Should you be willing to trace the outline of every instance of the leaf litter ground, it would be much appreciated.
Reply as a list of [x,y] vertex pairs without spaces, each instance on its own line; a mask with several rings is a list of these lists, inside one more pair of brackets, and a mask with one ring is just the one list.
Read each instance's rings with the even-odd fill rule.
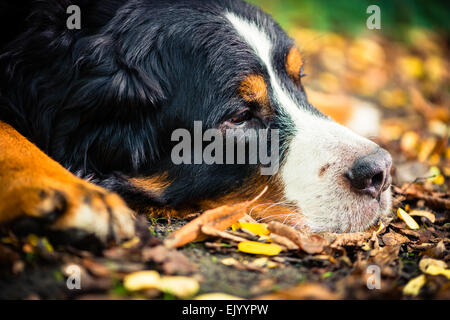
[[[148,228],[139,231],[139,236],[122,245],[94,253],[52,243],[47,238],[34,235],[20,238],[4,229],[0,236],[0,298],[41,299],[123,299],[136,298],[159,299],[211,298],[300,299],[450,299],[449,263],[450,205],[450,149],[448,145],[450,116],[448,47],[444,39],[426,30],[412,29],[407,43],[400,43],[376,36],[344,37],[340,35],[299,28],[289,33],[301,43],[307,42],[308,63],[305,72],[310,75],[305,79],[306,90],[313,104],[326,111],[330,101],[352,105],[369,104],[381,112],[382,119],[377,142],[391,152],[394,158],[393,183],[394,204],[392,221],[357,234],[335,235],[314,235],[298,232],[273,223],[256,224],[245,216],[245,206],[223,225],[198,224],[193,239],[180,232],[184,245],[174,242],[168,245],[168,235],[191,221],[147,218]],[[75,270],[80,270],[80,289],[68,290],[67,281]],[[379,270],[381,282],[374,281],[373,277]]]

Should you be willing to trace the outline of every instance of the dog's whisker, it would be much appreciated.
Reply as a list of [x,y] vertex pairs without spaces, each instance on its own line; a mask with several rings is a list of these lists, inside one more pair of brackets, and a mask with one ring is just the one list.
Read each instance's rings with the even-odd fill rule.
[[286,221],[289,217],[293,215],[293,213],[291,213],[287,215],[283,221],[283,223],[286,223]]
[[263,212],[266,212],[268,209],[278,205],[283,206],[289,207],[296,208],[296,206],[290,203],[288,203],[284,201],[279,201],[281,202],[272,203],[270,202],[266,203],[258,204],[252,207],[249,213],[250,216],[254,210],[258,207],[265,205],[270,205],[266,208],[265,208]]
[[[267,220],[266,223],[272,221],[276,219],[280,219],[283,217],[285,217],[283,224],[289,217],[296,215],[298,213],[294,212],[290,212],[288,213],[276,214],[264,217],[257,220],[257,222],[263,222],[261,221]],[[266,219],[270,219],[272,220],[268,220]]]
[[282,217],[289,214],[293,214],[291,213],[284,213],[280,214],[276,214],[260,218],[255,221],[259,222],[272,218]]

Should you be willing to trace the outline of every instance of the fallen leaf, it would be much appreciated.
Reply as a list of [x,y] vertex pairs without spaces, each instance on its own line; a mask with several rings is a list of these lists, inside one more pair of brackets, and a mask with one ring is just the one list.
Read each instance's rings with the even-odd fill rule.
[[440,258],[444,257],[444,254],[446,250],[444,240],[440,240],[438,244],[434,245],[435,244],[431,244],[431,247],[427,248],[427,250],[423,254],[434,258]]
[[159,245],[154,247],[148,248],[144,248],[142,251],[142,256],[144,260],[148,262],[152,261],[160,265],[161,269],[167,274],[189,274],[196,271],[198,268],[198,266],[190,261],[186,257],[182,252],[166,248],[164,245]]
[[308,299],[313,300],[331,300],[338,299],[340,296],[332,292],[326,287],[323,285],[315,283],[305,283],[297,286],[286,289],[281,290],[274,293],[269,294],[260,296],[253,299],[260,300],[304,300]]
[[253,254],[273,255],[277,255],[278,254],[282,251],[282,247],[276,244],[270,244],[262,243],[254,241],[243,241],[238,244],[238,250],[242,252]]
[[85,258],[81,261],[83,262],[83,266],[93,274],[96,276],[101,277],[107,277],[111,275],[111,272],[109,268],[108,268],[103,264],[99,263],[94,260],[90,258]]
[[125,276],[123,280],[124,286],[127,290],[132,291],[137,291],[147,289],[158,288],[160,279],[160,276],[158,272],[153,270],[147,270],[145,271],[140,271],[129,274]]
[[333,234],[334,238],[334,240],[331,245],[331,247],[336,248],[344,246],[362,246],[364,243],[366,241],[372,237],[372,233],[368,232],[356,232],[358,233],[338,234]]
[[266,272],[266,270],[262,266],[252,263],[248,263],[247,261],[241,262],[231,257],[230,258],[226,258],[221,260],[221,263],[228,266],[232,266],[238,269],[243,270],[247,270],[261,272]]
[[191,297],[197,293],[200,287],[198,281],[192,278],[185,277],[181,276],[165,276],[160,278],[158,285],[158,289],[165,292],[172,294],[179,298],[184,299]]
[[242,298],[238,297],[224,293],[207,293],[195,297],[194,300],[245,300]]
[[376,233],[377,235],[383,232],[385,229],[386,228],[383,222],[383,221],[380,220],[378,229],[377,229]]
[[160,276],[159,273],[153,270],[147,270],[132,273],[125,276],[123,282],[125,288],[130,291],[138,291],[150,289],[157,289],[161,291],[170,293],[180,298],[187,298],[192,296],[199,290],[199,284],[196,279],[180,276]]
[[279,267],[279,264],[275,262],[270,260],[266,257],[260,257],[262,258],[258,258],[252,261],[251,264],[260,267],[266,267],[270,269]]
[[324,248],[328,245],[328,241],[321,236],[316,234],[306,234],[299,231],[289,226],[276,221],[271,221],[268,225],[268,229],[273,233],[287,238],[296,244],[301,249],[306,252],[310,254],[318,253],[322,252]]
[[271,233],[270,235],[270,239],[275,243],[280,245],[288,249],[289,250],[299,250],[299,246],[289,239],[283,236],[279,235],[275,233]]
[[247,212],[248,207],[252,204],[268,190],[266,186],[261,193],[252,200],[232,205],[225,205],[214,209],[208,210],[198,217],[174,232],[170,234],[164,242],[165,246],[169,248],[176,248],[193,241],[200,241],[206,239],[207,236],[201,232],[201,227],[206,225],[222,231],[230,227],[241,218],[244,217]]
[[212,237],[216,237],[225,239],[237,242],[247,241],[247,239],[233,235],[224,231],[221,231],[209,226],[203,226],[202,225],[201,230],[202,233]]
[[434,214],[427,211],[421,210],[413,210],[408,214],[411,216],[419,216],[427,218],[431,223],[434,223],[435,221],[435,216]]
[[412,218],[409,216],[407,212],[400,208],[398,208],[397,212],[397,216],[405,222],[408,227],[409,228],[415,230],[420,228],[416,221]]
[[382,239],[385,245],[389,246],[393,246],[396,245],[410,242],[409,238],[406,237],[402,235],[392,231],[382,236]]
[[407,283],[403,289],[403,294],[406,295],[411,295],[415,297],[419,294],[421,288],[425,285],[426,281],[426,276],[422,274],[422,275],[416,277],[412,279]]
[[421,271],[427,274],[434,275],[443,275],[450,279],[450,269],[447,269],[447,263],[443,261],[435,259],[429,258],[423,258],[419,263],[419,267]]
[[133,237],[133,238],[121,244],[123,245],[120,245],[124,248],[131,248],[139,244],[140,242],[140,241],[139,237]]
[[301,247],[304,251],[310,254],[321,253],[328,244],[328,240],[327,242],[326,239],[321,236],[317,234],[313,234],[308,237],[306,237],[302,238]]
[[238,262],[235,258],[229,257],[230,258],[225,258],[221,260],[221,263],[227,266],[231,266],[237,264]]
[[269,235],[270,233],[271,232],[267,229],[267,225],[266,224],[258,223],[238,222],[239,226],[239,228],[246,230],[254,234],[259,235]]

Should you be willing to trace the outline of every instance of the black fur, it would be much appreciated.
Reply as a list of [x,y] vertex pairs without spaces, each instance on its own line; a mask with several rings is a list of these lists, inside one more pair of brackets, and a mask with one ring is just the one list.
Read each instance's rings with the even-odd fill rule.
[[[119,192],[131,203],[177,206],[226,193],[244,183],[245,179],[256,172],[257,167],[248,165],[173,165],[170,159],[172,131],[177,128],[192,129],[194,120],[201,120],[206,128],[217,127],[245,104],[237,94],[238,85],[246,74],[256,73],[268,76],[260,61],[238,35],[223,15],[226,9],[255,22],[268,32],[276,43],[273,60],[280,76],[301,104],[315,112],[307,103],[303,90],[296,87],[289,79],[284,66],[285,57],[293,42],[269,16],[249,4],[240,1],[180,0],[173,1],[127,0],[85,1],[42,0],[30,2],[30,6],[10,10],[19,13],[16,24],[25,26],[13,29],[16,34],[3,34],[0,59],[0,119],[10,124],[54,159],[80,176],[90,176],[94,182]],[[126,178],[136,176],[149,176],[166,171],[172,183],[162,195],[152,195],[131,185]],[[290,120],[277,112],[272,119],[255,119],[253,125],[259,128],[268,127],[281,129],[281,151],[284,151],[290,136]],[[66,9],[71,3],[81,6],[81,30],[67,30],[66,25]],[[24,11],[27,17],[25,25],[19,19],[25,16]]]

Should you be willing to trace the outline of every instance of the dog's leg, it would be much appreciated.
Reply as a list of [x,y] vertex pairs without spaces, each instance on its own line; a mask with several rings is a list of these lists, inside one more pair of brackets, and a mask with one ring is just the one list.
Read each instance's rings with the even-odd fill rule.
[[76,234],[93,234],[99,239],[104,242],[112,240],[118,241],[134,236],[134,217],[133,213],[119,196],[93,184],[78,178],[46,155],[34,145],[10,126],[0,121],[0,224],[19,222],[18,226],[38,226],[42,231],[47,230],[59,232],[75,231]]

